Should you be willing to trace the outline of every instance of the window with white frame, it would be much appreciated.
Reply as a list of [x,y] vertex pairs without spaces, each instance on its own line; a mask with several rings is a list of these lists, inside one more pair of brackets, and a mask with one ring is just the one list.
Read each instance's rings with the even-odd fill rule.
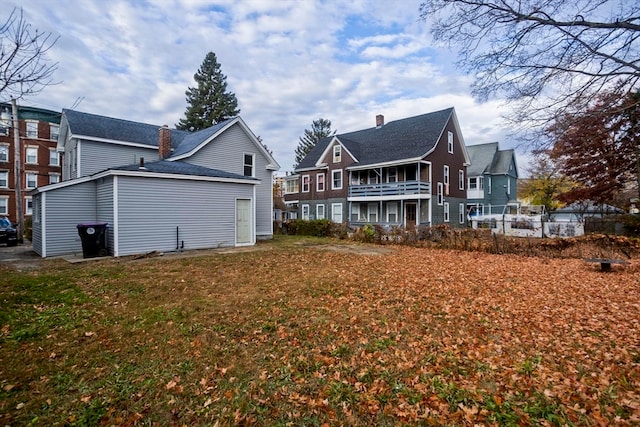
[[333,163],[339,163],[341,160],[341,146],[337,144],[333,146]]
[[331,218],[334,223],[342,223],[343,221],[343,207],[342,203],[333,203],[331,206]]
[[309,192],[310,190],[310,176],[308,175],[303,175],[302,178],[302,192]]
[[342,189],[342,170],[333,170],[332,173],[332,188],[333,190],[337,190]]
[[448,195],[449,193],[449,186],[450,182],[449,175],[449,167],[448,165],[444,165],[444,172],[443,170],[444,178],[444,184],[445,194]]
[[459,170],[459,190],[464,190],[465,179],[463,170]]
[[397,182],[397,167],[391,167],[388,169],[387,178],[387,183],[393,183]]
[[0,162],[8,162],[9,160],[9,146],[5,144],[0,144]]
[[299,191],[299,182],[298,178],[294,179],[290,179],[286,180],[285,187],[285,193],[288,194],[298,193]]
[[38,122],[36,121],[27,121],[26,124],[27,138],[29,138],[34,139],[38,137]]
[[59,125],[55,124],[50,124],[50,140],[57,141],[59,137]]
[[377,223],[378,221],[378,204],[376,203],[369,203],[368,206],[368,221],[371,223]]
[[488,194],[491,194],[492,188],[492,179],[490,176],[488,177],[487,190]]
[[464,203],[460,203],[459,206],[459,223],[462,224],[465,222],[465,205]]
[[305,220],[309,220],[310,211],[310,207],[308,204],[304,204],[301,206],[302,212],[302,219]]
[[468,179],[468,189],[471,190],[483,190],[484,188],[484,181],[483,177],[473,177]]
[[52,166],[59,166],[60,164],[60,156],[56,149],[50,149],[49,152],[50,156],[49,157],[49,165]]
[[444,202],[444,222],[449,222],[449,204],[448,202]]
[[26,172],[26,188],[29,189],[33,189],[37,187],[37,173],[30,172]]
[[8,215],[9,211],[8,206],[8,196],[0,196],[0,214],[4,215]]
[[353,203],[351,206],[351,217],[350,217],[352,222],[356,222],[359,221],[360,215],[360,204],[358,203]]
[[387,203],[387,222],[392,223],[394,223],[398,221],[398,203],[394,202],[391,202]]
[[453,132],[449,131],[448,132],[448,142],[447,140],[448,146],[448,151],[449,153],[453,153],[454,151],[454,139]]
[[61,182],[60,181],[60,174],[54,173],[50,173],[49,176],[49,184],[53,184]]
[[254,154],[246,153],[244,153],[244,157],[243,155],[244,160],[243,162],[244,176],[254,177],[255,176],[254,171]]
[[7,171],[0,171],[0,188],[10,188],[8,187],[9,179],[9,172]]
[[34,223],[39,223],[41,218],[39,217],[41,217],[39,204],[38,203],[34,203],[33,206],[33,210],[32,219]]
[[437,184],[437,203],[438,205],[442,205],[444,200],[444,188],[443,183],[439,182]]
[[316,219],[324,219],[325,217],[325,205],[323,204],[319,204],[317,205],[316,206]]
[[507,180],[507,195],[510,195],[511,193],[511,182],[508,178]]
[[33,202],[32,197],[25,197],[25,215],[32,215],[33,213]]
[[38,162],[38,147],[36,146],[27,146],[26,148],[26,152],[25,163],[32,164],[37,164]]
[[325,182],[324,177],[325,177],[324,173],[320,173],[316,175],[316,190],[319,192],[323,192],[325,189]]

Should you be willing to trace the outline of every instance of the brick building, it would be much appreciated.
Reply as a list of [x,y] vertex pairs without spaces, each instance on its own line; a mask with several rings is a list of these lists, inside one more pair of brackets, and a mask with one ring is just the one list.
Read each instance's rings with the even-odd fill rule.
[[[60,153],[56,151],[61,113],[39,108],[23,106],[18,106],[18,122],[20,141],[22,204],[22,211],[26,220],[32,215],[32,202],[29,191],[37,187],[59,182],[62,174]],[[13,223],[17,222],[15,163],[15,150],[11,103],[0,103],[0,216],[7,216]]]

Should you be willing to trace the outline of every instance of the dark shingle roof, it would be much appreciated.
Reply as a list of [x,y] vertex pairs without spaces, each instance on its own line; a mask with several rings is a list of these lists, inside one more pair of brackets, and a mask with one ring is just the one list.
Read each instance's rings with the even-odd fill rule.
[[467,174],[472,177],[479,176],[491,172],[491,166],[494,160],[495,154],[498,150],[498,142],[493,142],[491,143],[472,145],[467,147],[471,164],[467,167]]
[[240,179],[250,181],[257,181],[256,178],[249,177],[220,170],[208,168],[188,163],[176,161],[159,160],[161,161],[146,162],[143,169],[139,164],[126,165],[118,167],[110,168],[110,170],[131,171],[139,171],[155,173],[173,174],[199,176],[234,179]]
[[[64,109],[63,114],[66,119],[73,134],[110,140],[114,140],[147,145],[154,147],[158,147],[159,129],[162,126],[141,123],[120,119],[85,113],[73,110]],[[175,149],[189,134],[189,132],[172,129],[172,145]]]
[[172,154],[172,157],[181,155],[189,152],[205,141],[227,125],[230,122],[236,119],[235,117],[221,122],[211,127],[190,133],[188,131],[181,142],[177,147]]
[[[390,122],[381,127],[375,127],[358,131],[336,135],[341,142],[358,160],[357,165],[365,165],[396,161],[406,159],[422,157],[434,148],[453,113],[454,108],[443,110]],[[296,169],[313,168],[333,137],[328,137],[320,140],[304,159],[300,163]]]

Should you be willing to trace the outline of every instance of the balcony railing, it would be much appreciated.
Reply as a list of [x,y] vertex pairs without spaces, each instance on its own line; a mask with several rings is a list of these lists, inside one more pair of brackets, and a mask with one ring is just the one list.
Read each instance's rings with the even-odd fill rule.
[[349,197],[366,197],[389,196],[416,195],[419,194],[430,194],[431,190],[431,183],[424,181],[404,181],[402,182],[374,184],[350,185],[349,188]]

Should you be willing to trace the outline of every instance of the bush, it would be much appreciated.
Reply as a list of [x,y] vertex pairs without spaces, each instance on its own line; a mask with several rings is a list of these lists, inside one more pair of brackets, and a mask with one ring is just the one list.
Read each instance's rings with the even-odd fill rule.
[[306,220],[296,219],[298,220],[293,220],[288,223],[288,228],[287,233],[293,235],[301,235],[323,237],[329,237],[333,236],[333,230],[332,223],[329,219],[313,220]]
[[640,237],[640,214],[631,214],[622,216],[622,221],[625,232],[625,235],[630,236],[636,237]]

